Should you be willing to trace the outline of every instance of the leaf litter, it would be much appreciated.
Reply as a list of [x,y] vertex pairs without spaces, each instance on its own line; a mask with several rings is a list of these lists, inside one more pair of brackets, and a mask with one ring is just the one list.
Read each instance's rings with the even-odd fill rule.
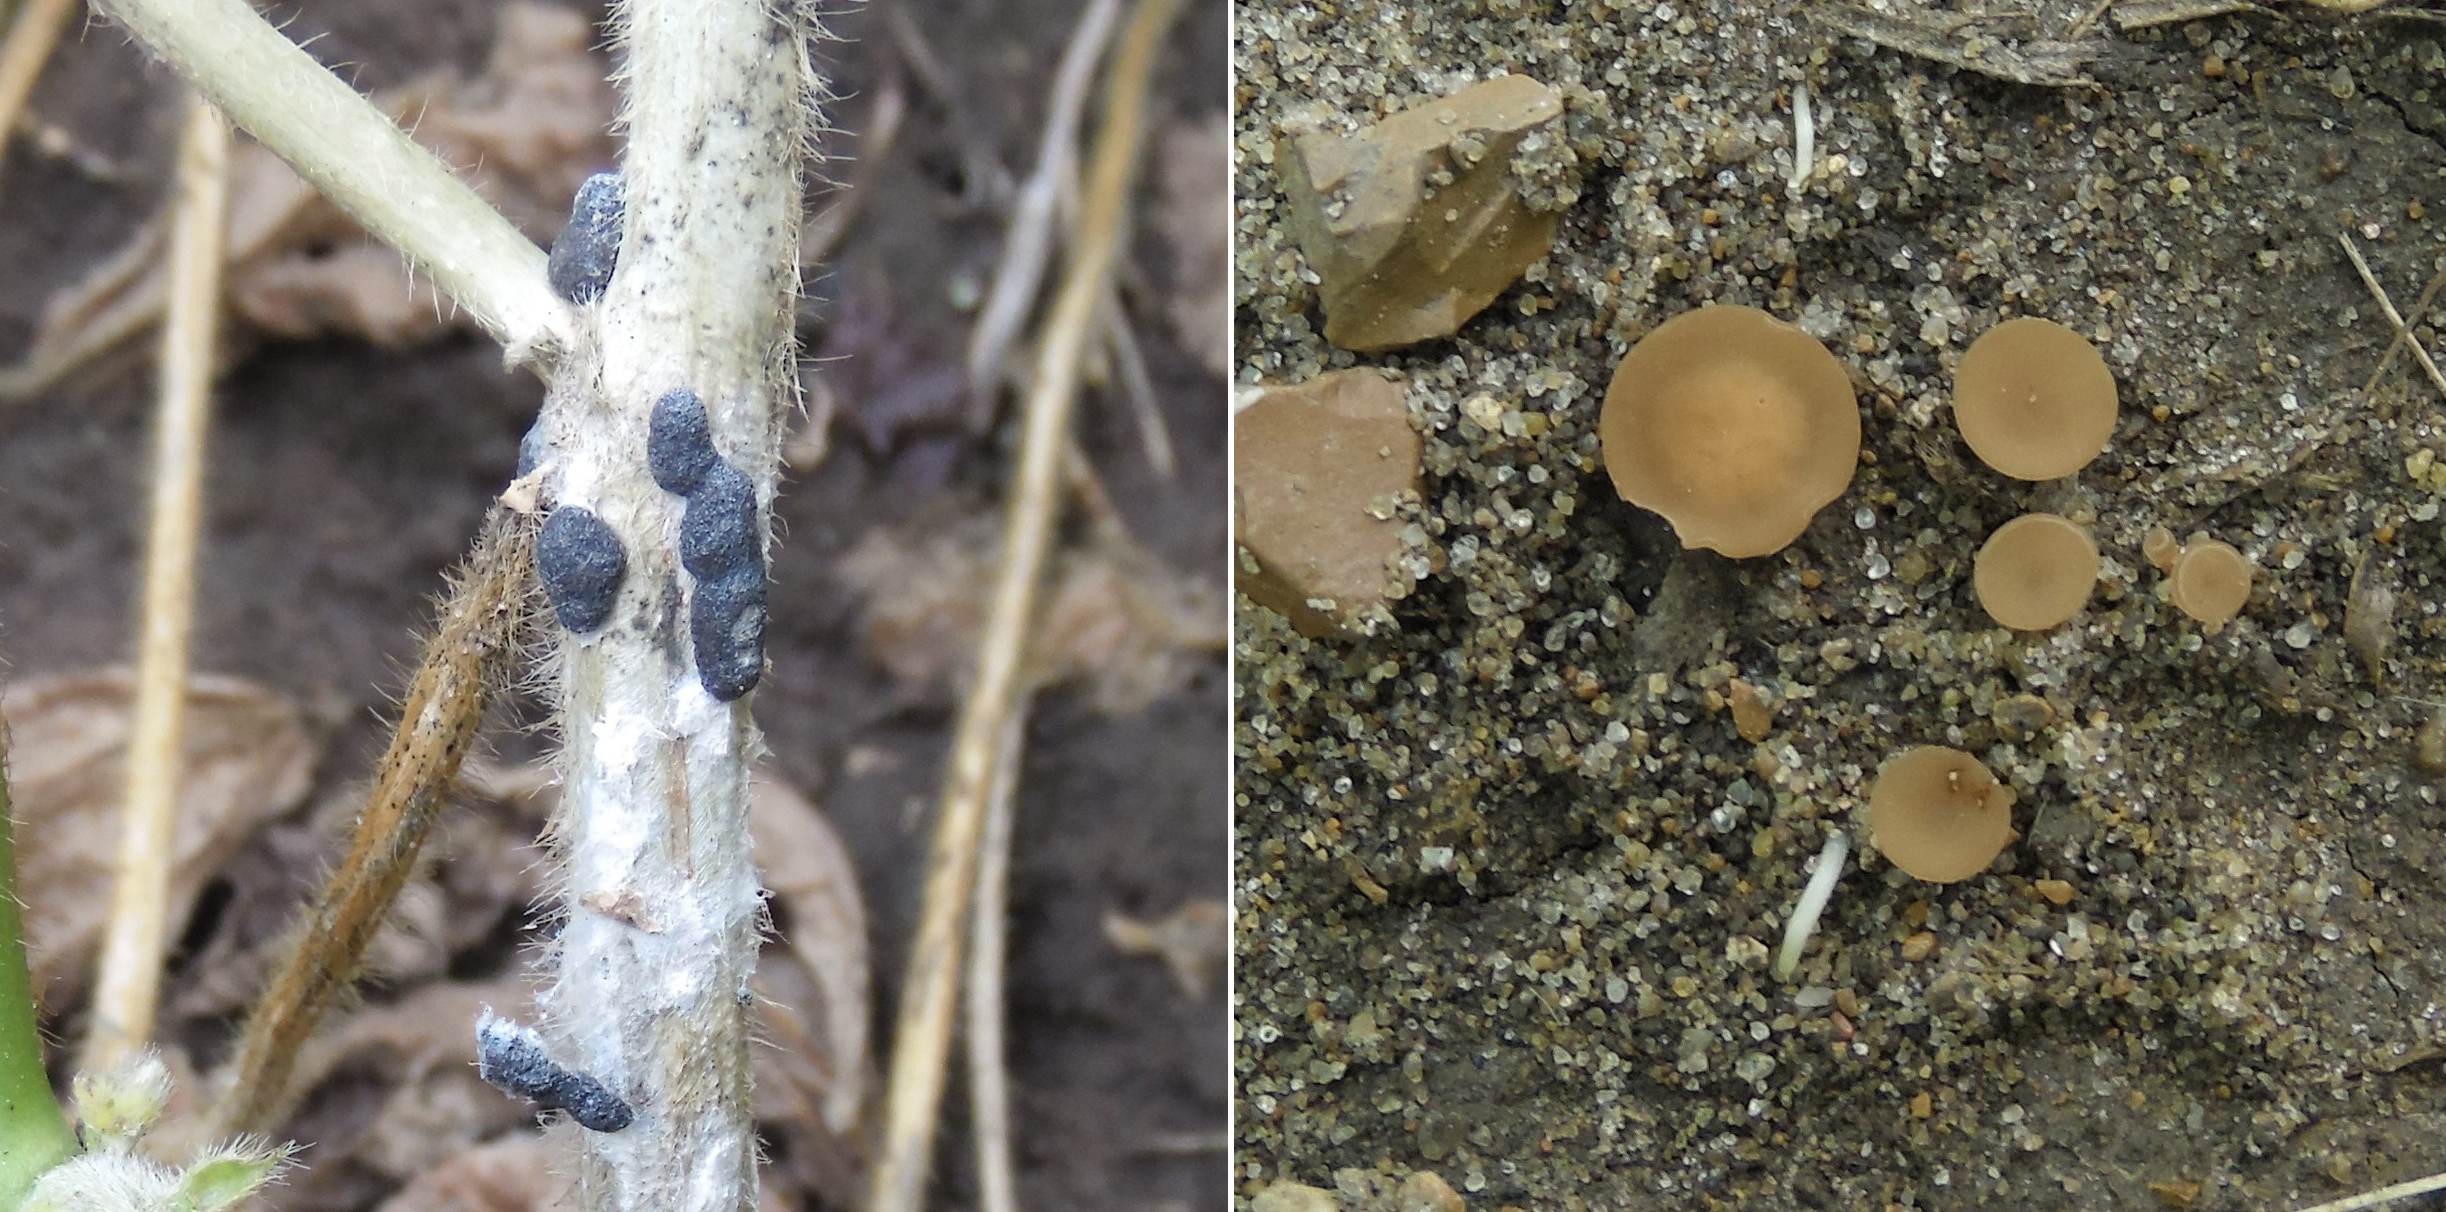
[[[525,233],[544,241],[560,227],[580,181],[616,159],[610,128],[616,102],[588,20],[577,11],[521,0],[503,7],[487,66],[474,78],[435,70],[371,100],[457,169],[462,177]],[[393,349],[428,341],[471,324],[385,245],[374,240],[262,145],[245,141],[232,153],[227,231],[227,300],[234,315],[257,334],[291,338],[347,333]],[[92,272],[50,298],[26,361],[0,371],[0,399],[24,397],[46,389],[151,328],[162,316],[167,282],[166,211]]]
[[[373,1000],[336,1019],[300,1056],[287,1136],[314,1146],[316,1165],[265,1196],[265,1207],[294,1210],[364,1207],[368,1192],[398,1190],[385,1209],[550,1207],[562,1187],[518,1177],[513,1160],[562,1156],[566,1146],[531,1134],[535,1114],[486,1087],[476,1075],[473,1022],[483,1005],[524,1016],[530,1000],[505,923],[541,903],[545,871],[535,837],[557,798],[546,766],[470,763],[460,803],[449,812],[375,950]],[[224,1048],[223,1025],[259,988],[299,910],[297,875],[323,859],[359,797],[353,785],[336,786],[307,805],[321,743],[291,701],[240,678],[204,675],[191,680],[170,915],[188,923],[188,943],[158,1038],[187,1098],[210,1087],[193,1078],[194,1059]],[[769,1194],[846,1198],[865,1163],[859,1146],[872,1078],[867,1036],[872,1012],[865,905],[846,849],[818,808],[786,784],[760,779],[752,788],[751,823],[778,930],[759,967],[757,1112],[775,1152]],[[32,966],[53,1021],[80,1012],[104,924],[116,855],[124,757],[133,724],[132,675],[115,668],[14,679],[0,705],[11,738],[10,769]],[[558,1160],[525,1176],[539,1180],[567,1170]],[[162,1125],[170,1140],[189,1115]]]

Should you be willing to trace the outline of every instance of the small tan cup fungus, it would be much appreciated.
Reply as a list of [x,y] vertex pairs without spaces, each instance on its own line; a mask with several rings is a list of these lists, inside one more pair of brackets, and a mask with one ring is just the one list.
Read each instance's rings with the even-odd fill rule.
[[2081,612],[2099,579],[2100,552],[2084,530],[2064,517],[2047,513],[2030,513],[2007,522],[1991,535],[1974,558],[1973,591],[1982,606],[1998,624],[2019,631],[2039,631],[2057,626]]
[[1686,548],[1708,547],[1736,559],[1772,554],[1801,535],[1816,513],[1848,489],[1859,457],[1861,421],[1848,376],[1834,356],[1810,334],[1754,308],[1715,304],[1677,316],[1652,331],[1630,350],[1612,378],[1599,420],[1603,459],[1620,496],[1667,519]]
[[2230,544],[2196,535],[2182,547],[2170,570],[2170,595],[2177,608],[2213,631],[2237,616],[2248,600],[2252,578],[2252,565],[2248,558]]
[[2042,318],[2022,317],[2002,322],[1978,338],[1963,355],[1955,376],[1954,408],[1957,424],[1971,450],[1994,470],[2021,480],[2054,480],[2077,472],[2103,452],[2114,430],[2118,407],[2116,382],[2097,350],[2074,330]]
[[1984,871],[2012,838],[2011,810],[2015,797],[1978,759],[1957,749],[1924,745],[1904,751],[1884,763],[1870,797],[1869,822],[1873,843],[1894,865],[1915,878],[1934,883],[1957,882]]
[[2153,527],[2142,537],[2141,550],[2143,557],[2162,572],[2171,572],[2180,553],[2181,546],[2172,531],[2163,525]]

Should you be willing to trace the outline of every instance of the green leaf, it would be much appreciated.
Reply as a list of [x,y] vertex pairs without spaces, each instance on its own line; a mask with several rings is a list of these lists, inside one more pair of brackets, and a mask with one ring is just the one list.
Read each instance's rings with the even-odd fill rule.
[[[76,1153],[76,1143],[66,1119],[51,1092],[36,1024],[36,1010],[23,943],[20,907],[17,901],[13,839],[5,777],[4,752],[0,753],[0,1208],[17,1208],[40,1175]],[[0,731],[0,751],[5,750],[5,733]]]
[[181,1212],[216,1212],[236,1205],[271,1179],[287,1163],[288,1149],[240,1141],[196,1163],[181,1175],[171,1206]]

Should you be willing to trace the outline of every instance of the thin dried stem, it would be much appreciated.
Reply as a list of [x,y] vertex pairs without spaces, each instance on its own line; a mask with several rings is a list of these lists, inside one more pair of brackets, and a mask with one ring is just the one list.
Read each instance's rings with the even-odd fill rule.
[[2061,36],[2063,41],[2072,41],[2084,36],[2113,6],[2116,0],[2097,0],[2094,6],[2069,25]]
[[980,845],[975,911],[971,916],[969,971],[965,1014],[972,1125],[978,1170],[979,1206],[983,1212],[1018,1212],[1018,1197],[1010,1114],[1011,1095],[1005,1043],[1005,975],[1007,960],[1007,893],[1018,784],[1029,710],[1027,696],[1022,695],[1000,740],[993,786]]
[[354,979],[452,788],[493,692],[506,685],[531,589],[535,525],[522,515],[495,504],[450,591],[401,711],[399,725],[381,761],[347,854],[326,881],[272,980],[250,1015],[221,1097],[210,1116],[214,1138],[270,1131],[287,1102],[291,1067],[325,1012]]
[[924,906],[904,981],[887,1090],[881,1150],[867,1212],[917,1212],[930,1166],[960,971],[960,932],[969,910],[983,822],[1001,737],[1021,697],[1022,663],[1051,539],[1062,461],[1083,353],[1094,332],[1095,310],[1115,265],[1128,190],[1139,154],[1148,81],[1161,39],[1181,8],[1181,0],[1139,0],[1109,69],[1103,124],[1088,180],[1083,222],[1059,293],[1044,326],[1026,397],[1018,464],[1009,493],[1004,537],[976,672],[955,738],[927,871]]
[[141,1050],[153,1031],[167,931],[167,893],[183,755],[183,720],[190,663],[196,563],[220,296],[230,134],[218,113],[200,98],[191,98],[178,156],[169,250],[167,317],[161,340],[159,405],[141,615],[134,724],[127,760],[120,846],[84,1065],[89,1070],[113,1069]]
[[53,53],[69,19],[81,9],[78,0],[30,0],[15,13],[4,42],[0,42],[0,142],[4,142],[24,114],[28,98],[42,70]]
[[1142,449],[1152,469],[1166,481],[1177,476],[1177,460],[1168,427],[1158,403],[1143,353],[1117,289],[1109,287],[1100,311],[1106,346],[1120,393],[1130,409],[1140,434]]
[[971,420],[982,426],[1002,385],[1002,365],[1036,301],[1053,248],[1061,193],[1074,174],[1080,120],[1094,74],[1121,9],[1118,0],[1090,0],[1057,66],[1036,165],[1017,195],[992,283],[971,334],[966,360]]
[[2442,287],[2446,287],[2446,264],[2442,264],[2437,273],[2433,275],[2406,316],[2407,324],[2398,328],[2363,388],[2365,393],[2373,389],[2384,376],[2394,357],[2410,340],[2410,325],[2419,323],[2425,316],[2430,306]]
[[2406,1181],[2341,1199],[2299,1209],[2298,1212],[2361,1212],[2412,1197],[2446,1189],[2446,1172]]
[[547,356],[565,343],[573,320],[571,309],[551,291],[545,276],[545,254],[429,151],[412,141],[389,118],[264,20],[245,0],[94,0],[97,7],[125,25],[147,48],[372,234],[402,253],[502,343],[512,364]]
[[2411,350],[2413,355],[2442,393],[2446,393],[2446,377],[2419,342],[2410,335],[2409,327],[2377,280],[2349,233],[2339,233],[2339,240],[2357,272],[2396,334]]

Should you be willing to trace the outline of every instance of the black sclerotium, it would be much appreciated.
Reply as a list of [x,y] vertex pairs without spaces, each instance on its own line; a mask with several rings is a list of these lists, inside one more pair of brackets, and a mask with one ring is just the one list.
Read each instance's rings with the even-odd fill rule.
[[765,569],[760,558],[733,567],[718,576],[699,578],[690,597],[691,636],[700,683],[716,700],[728,702],[744,695],[759,682],[764,666],[763,643],[767,617]]
[[571,219],[554,241],[547,262],[547,280],[556,293],[573,303],[587,303],[601,297],[617,264],[624,206],[624,189],[621,177],[614,173],[597,173],[584,180],[573,199]]
[[717,460],[708,415],[698,395],[683,388],[664,393],[650,414],[647,456],[649,469],[657,485],[668,492],[687,497],[699,487]]
[[596,1132],[618,1132],[631,1124],[635,1115],[628,1104],[593,1077],[567,1069],[551,1059],[540,1036],[534,1030],[501,1017],[486,1008],[477,1021],[479,1075],[482,1079],[514,1097],[524,1098],[547,1110],[564,1110],[581,1125]]
[[746,475],[725,462],[715,461],[687,496],[679,537],[682,566],[700,581],[717,579],[736,567],[761,563],[762,550],[758,528],[758,506],[753,485]]
[[537,542],[536,557],[539,576],[563,628],[582,635],[602,627],[610,616],[626,570],[626,553],[617,535],[600,517],[581,507],[564,505],[551,509]]

